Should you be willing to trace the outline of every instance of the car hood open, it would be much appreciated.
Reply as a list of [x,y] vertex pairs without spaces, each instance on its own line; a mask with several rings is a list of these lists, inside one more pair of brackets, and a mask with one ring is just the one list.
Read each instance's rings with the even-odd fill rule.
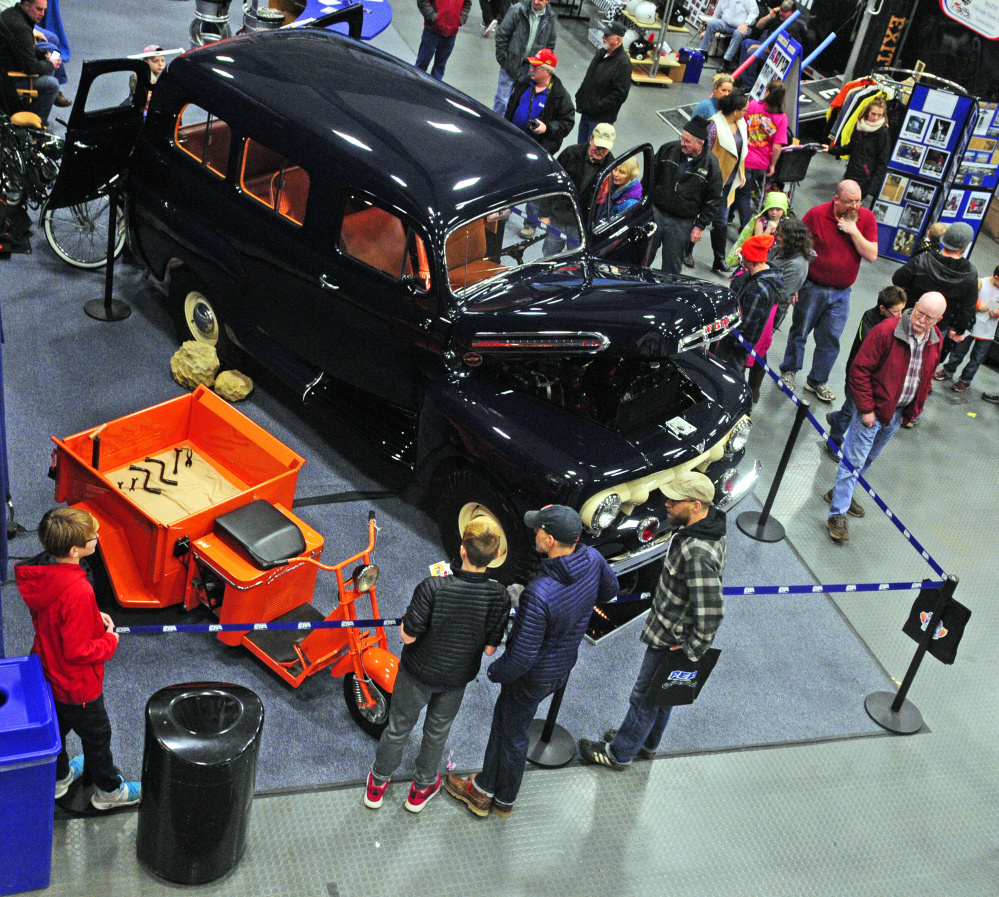
[[674,277],[640,267],[616,265],[593,260],[555,266],[527,266],[521,271],[484,285],[482,289],[465,298],[453,331],[453,345],[459,357],[472,367],[487,357],[547,354],[592,355],[604,353],[618,357],[666,357],[715,339],[739,323],[738,303],[728,288],[685,277]]

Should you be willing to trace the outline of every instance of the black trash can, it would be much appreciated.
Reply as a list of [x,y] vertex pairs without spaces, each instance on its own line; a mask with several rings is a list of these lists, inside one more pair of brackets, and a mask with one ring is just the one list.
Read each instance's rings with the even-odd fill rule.
[[142,771],[142,791],[137,834],[137,857],[151,871],[169,881],[190,886],[215,880],[235,867],[243,854],[253,795],[264,709],[259,697],[244,686],[222,683],[190,683],[169,686],[153,694],[146,706],[145,744]]

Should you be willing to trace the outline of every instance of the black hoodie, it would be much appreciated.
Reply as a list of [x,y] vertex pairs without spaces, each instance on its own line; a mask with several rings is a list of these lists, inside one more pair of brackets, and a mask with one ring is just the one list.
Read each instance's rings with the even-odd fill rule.
[[945,336],[950,329],[961,334],[971,329],[975,322],[979,275],[974,265],[965,258],[954,258],[933,251],[923,253],[911,259],[893,274],[892,282],[907,292],[907,308],[912,308],[924,293],[934,291],[942,293],[947,301],[947,308],[938,326]]

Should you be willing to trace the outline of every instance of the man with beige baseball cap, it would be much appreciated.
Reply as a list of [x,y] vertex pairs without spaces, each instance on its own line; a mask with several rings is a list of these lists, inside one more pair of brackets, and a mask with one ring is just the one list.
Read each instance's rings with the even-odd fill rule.
[[675,529],[650,611],[640,637],[647,647],[624,721],[619,728],[606,731],[601,741],[579,739],[578,746],[582,761],[618,770],[626,770],[634,758],[653,759],[670,717],[671,707],[648,706],[646,701],[657,673],[670,659],[670,652],[683,650],[690,661],[698,661],[710,647],[724,614],[722,583],[726,546],[726,516],[713,505],[715,490],[710,479],[701,472],[683,472],[661,489],[665,497],[668,522]]

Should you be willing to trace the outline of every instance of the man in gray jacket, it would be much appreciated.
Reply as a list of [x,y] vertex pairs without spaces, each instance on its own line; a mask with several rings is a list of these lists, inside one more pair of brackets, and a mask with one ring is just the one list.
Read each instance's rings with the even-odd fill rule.
[[500,66],[497,91],[492,109],[500,115],[505,115],[513,86],[520,77],[529,77],[530,69],[527,58],[536,55],[543,48],[554,49],[557,33],[557,19],[548,6],[549,0],[521,0],[509,9],[495,35],[495,55]]

